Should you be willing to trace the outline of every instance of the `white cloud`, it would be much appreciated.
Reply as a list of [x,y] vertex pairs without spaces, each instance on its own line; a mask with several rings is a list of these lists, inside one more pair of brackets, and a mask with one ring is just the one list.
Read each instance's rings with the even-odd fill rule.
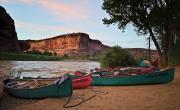
[[[77,32],[80,32],[80,29],[67,26],[60,26],[44,25],[34,24],[20,21],[16,21],[15,24],[17,31],[24,30],[29,33],[33,33],[33,35],[37,35],[33,37],[32,35],[31,38],[34,39],[36,37],[40,37],[44,38],[47,37],[51,37],[62,34]],[[47,35],[51,35],[49,36],[39,36],[38,32],[39,33],[50,33]],[[28,37],[27,35],[26,37]],[[30,39],[29,37],[28,39]]]
[[37,5],[45,9],[50,13],[54,14],[57,17],[61,19],[66,21],[75,20],[81,20],[88,19],[90,15],[90,11],[87,7],[87,2],[81,2],[83,1],[75,2],[71,3],[71,2],[66,3],[61,1],[62,0],[57,1],[53,0],[3,0],[3,2],[9,2],[14,3],[18,2],[23,3],[34,5]]

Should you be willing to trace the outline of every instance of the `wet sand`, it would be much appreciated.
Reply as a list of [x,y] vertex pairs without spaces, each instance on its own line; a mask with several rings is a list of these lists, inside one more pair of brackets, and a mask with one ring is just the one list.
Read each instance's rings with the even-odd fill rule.
[[[171,82],[166,84],[150,85],[131,86],[101,87],[91,87],[87,89],[79,90],[74,90],[73,96],[71,101],[68,105],[72,105],[81,101],[94,95],[96,95],[95,97],[90,100],[85,102],[78,106],[77,107],[69,108],[67,109],[78,110],[179,110],[180,108],[180,66],[176,68],[176,72],[175,79]],[[5,93],[1,101],[0,110],[64,110],[63,105],[67,102],[68,98],[50,98],[35,100],[27,99],[23,99],[17,98],[10,96]],[[101,91],[99,92],[94,92],[96,91]]]

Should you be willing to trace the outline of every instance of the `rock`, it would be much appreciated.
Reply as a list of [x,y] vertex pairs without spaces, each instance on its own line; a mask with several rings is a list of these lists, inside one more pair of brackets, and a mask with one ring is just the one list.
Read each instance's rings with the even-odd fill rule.
[[14,21],[2,6],[0,6],[0,52],[16,52],[20,50],[19,45],[19,44],[15,28]]
[[[126,48],[132,56],[134,56],[135,59],[146,58],[148,59],[149,55],[149,50],[148,49],[140,48]],[[157,60],[155,59],[159,58],[158,51],[156,50],[151,50],[150,52],[152,61]]]
[[[48,52],[56,53],[58,55],[62,56],[66,54],[69,55],[76,55],[80,56],[85,55],[95,55],[99,53],[104,51],[105,49],[109,48],[108,46],[104,45],[98,40],[94,40],[90,39],[88,34],[84,33],[70,33],[72,34],[68,34],[60,35],[55,37],[39,40],[23,40],[19,41],[20,43],[21,50],[25,52],[28,51],[32,51],[34,50],[42,52],[42,53],[47,51]],[[127,49],[136,59],[148,57],[148,49],[138,48],[127,48]],[[159,57],[158,54],[157,50],[151,50],[151,55],[152,59],[155,59]]]
[[46,39],[38,40],[28,40],[20,41],[20,44],[22,51],[32,51],[34,50],[42,52],[42,53],[47,51],[50,52],[58,54],[56,55],[61,55],[61,56],[66,54],[69,55],[94,55],[101,52],[107,48],[109,47],[104,45],[100,42],[101,41],[95,40],[90,39],[88,34],[82,33],[73,33],[71,34],[66,34],[50,38]]
[[[84,33],[76,33],[66,34],[50,38],[39,40],[22,40],[18,41],[18,40],[15,28],[14,21],[2,6],[0,6],[0,52],[17,52],[22,51],[26,52],[27,51],[32,51],[34,50],[42,52],[46,52],[46,51],[50,52],[55,53],[58,55],[66,55],[64,54],[71,55],[94,55],[99,53],[103,51],[108,48],[110,48],[108,46],[104,45],[98,40],[94,40],[90,39],[88,34]],[[148,51],[147,49],[137,48],[130,48],[132,49],[127,49],[135,58],[146,57],[148,56]],[[151,52],[152,56],[152,60],[154,57],[154,59],[158,57],[158,53],[156,50],[152,50]]]

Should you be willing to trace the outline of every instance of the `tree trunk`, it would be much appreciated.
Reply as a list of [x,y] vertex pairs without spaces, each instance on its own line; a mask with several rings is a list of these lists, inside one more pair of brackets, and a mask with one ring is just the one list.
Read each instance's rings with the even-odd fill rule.
[[165,35],[163,41],[164,41],[162,45],[163,47],[163,51],[161,51],[161,50],[158,43],[157,42],[157,41],[153,33],[151,28],[150,27],[149,25],[148,28],[148,29],[154,43],[158,51],[160,57],[160,61],[159,64],[161,65],[158,65],[162,68],[166,68],[168,65],[168,56],[169,48],[168,44],[169,36],[168,30],[167,29],[166,33],[167,31],[166,36]]
[[160,56],[162,55],[162,53],[159,45],[156,39],[150,26],[148,25],[147,27],[151,37],[154,43],[154,45],[155,45]]
[[171,45],[170,44],[171,40],[170,42],[171,38],[170,40],[171,34],[169,27],[169,23],[168,20],[166,24],[165,27],[166,25],[165,30],[165,36],[163,37],[164,39],[163,38],[164,43],[163,41],[164,44],[162,44],[163,48],[162,46],[163,50],[163,56],[164,64],[161,66],[165,67],[163,66],[167,67],[169,59],[170,51],[170,47]]
[[167,68],[168,67],[167,56],[168,55],[163,54],[159,56],[161,57],[160,58],[159,67],[162,68]]

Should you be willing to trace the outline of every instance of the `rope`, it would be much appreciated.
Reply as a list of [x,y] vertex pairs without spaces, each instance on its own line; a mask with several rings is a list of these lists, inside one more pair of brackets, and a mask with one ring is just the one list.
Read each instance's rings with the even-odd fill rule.
[[[78,106],[83,103],[95,97],[97,95],[94,95],[90,97],[84,100],[83,100],[80,102],[76,104],[72,105],[68,105],[71,100],[72,96],[70,96],[68,100],[63,106],[63,108],[70,108]],[[91,88],[92,86],[91,90],[95,92],[97,94],[103,93],[107,94],[108,92],[107,91],[95,90],[93,88],[94,84],[92,82],[92,84]]]
[[95,92],[97,94],[102,94],[100,93],[104,94],[103,93],[105,94],[110,93],[108,91],[96,90],[92,88],[91,91]]
[[94,84],[92,80],[91,91],[92,91],[96,93],[97,94],[101,94],[102,93],[106,94],[110,92],[107,91],[99,90],[94,90],[97,88],[94,88]]
[[95,97],[97,95],[94,95],[90,97],[84,100],[83,100],[80,102],[76,104],[72,105],[68,105],[71,100],[72,96],[70,96],[68,100],[63,106],[63,108],[70,108],[78,106],[84,102],[85,102]]

